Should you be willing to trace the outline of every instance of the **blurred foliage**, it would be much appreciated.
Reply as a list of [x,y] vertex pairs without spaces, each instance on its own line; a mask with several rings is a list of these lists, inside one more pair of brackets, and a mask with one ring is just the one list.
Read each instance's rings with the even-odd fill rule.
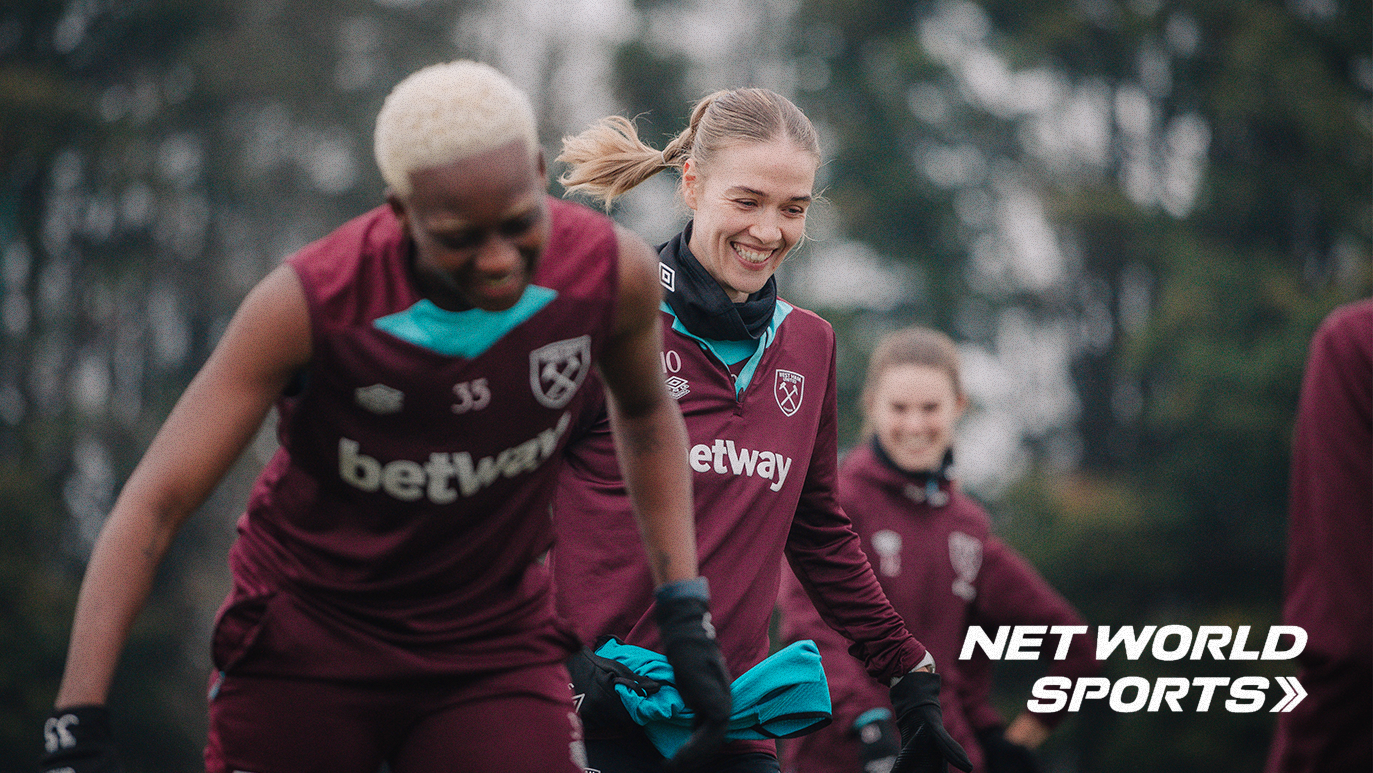
[[[913,322],[934,324],[999,362],[1040,356],[1022,345],[1063,340],[1072,412],[1047,414],[1021,428],[1027,455],[986,497],[1002,531],[1096,624],[1270,625],[1278,620],[1289,433],[1307,340],[1329,308],[1370,292],[1370,9],[1367,2],[1012,0],[807,0],[742,7],[708,21],[767,33],[734,41],[725,65],[691,46],[691,0],[635,0],[607,85],[651,141],[677,133],[695,99],[716,88],[755,83],[789,91],[820,127],[831,159],[821,170],[828,224],[812,255],[856,241],[911,278],[908,295],[888,305],[816,305],[840,334],[841,425],[846,444],[858,434],[854,404],[868,350],[882,331]],[[390,85],[418,66],[447,58],[490,55],[483,33],[534,57],[541,113],[555,115],[556,70],[586,55],[575,40],[541,41],[509,29],[508,3],[249,0],[19,1],[0,10],[0,524],[0,638],[0,771],[28,769],[59,676],[84,556],[118,487],[245,291],[281,257],[380,200],[381,182],[370,160],[371,119]],[[176,543],[127,650],[111,697],[130,772],[197,768],[203,736],[208,627],[225,585],[224,551],[260,454],[251,452]],[[1065,725],[1044,750],[1055,770],[1257,770],[1273,717],[1212,711],[1208,716],[1087,711]],[[1025,230],[1041,226],[1060,260],[1054,272],[1017,262]],[[1108,662],[1107,676],[1183,674],[1143,662]],[[1008,668],[1003,706],[1013,712],[1032,678]],[[1042,399],[1033,383],[1011,389],[1010,410]],[[1244,665],[1201,663],[1216,675],[1258,673]],[[551,138],[584,125],[543,127]]]

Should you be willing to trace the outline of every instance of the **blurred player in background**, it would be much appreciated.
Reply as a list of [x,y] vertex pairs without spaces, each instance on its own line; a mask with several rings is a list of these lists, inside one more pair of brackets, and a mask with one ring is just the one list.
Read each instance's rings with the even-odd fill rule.
[[1325,319],[1311,341],[1298,407],[1292,445],[1284,624],[1302,626],[1309,638],[1299,660],[1298,680],[1308,694],[1289,712],[1279,713],[1266,773],[1362,773],[1373,769],[1373,300],[1365,300],[1338,308]]
[[[1029,773],[1039,769],[1031,750],[1046,738],[1063,715],[1020,713],[1008,727],[990,702],[993,663],[983,655],[971,660],[958,660],[967,626],[1085,626],[1080,616],[1019,554],[992,534],[986,510],[959,490],[953,475],[953,431],[967,404],[957,349],[947,335],[918,326],[889,334],[879,342],[870,360],[861,402],[869,441],[853,450],[841,465],[838,482],[839,503],[850,516],[885,593],[909,626],[919,631],[943,672],[942,702],[946,727],[967,751],[977,773]],[[846,643],[829,631],[797,581],[786,576],[780,600],[783,640],[814,639],[820,646],[834,702],[834,722],[828,727],[785,745],[784,770],[796,773],[871,773],[888,770],[897,753],[891,704],[885,692],[866,679],[860,664],[846,650]],[[1049,673],[1073,678],[1093,674],[1098,668],[1087,636],[1075,636],[1064,660],[1054,662]]]

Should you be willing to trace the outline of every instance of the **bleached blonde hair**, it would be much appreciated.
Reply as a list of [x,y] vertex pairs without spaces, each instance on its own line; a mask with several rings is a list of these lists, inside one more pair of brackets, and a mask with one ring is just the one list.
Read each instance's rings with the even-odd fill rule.
[[384,182],[398,195],[407,196],[411,193],[410,172],[452,163],[504,145],[515,139],[523,140],[534,155],[539,151],[536,119],[528,96],[507,77],[489,65],[466,59],[432,65],[418,70],[398,83],[386,98],[377,116],[374,137],[374,154]]

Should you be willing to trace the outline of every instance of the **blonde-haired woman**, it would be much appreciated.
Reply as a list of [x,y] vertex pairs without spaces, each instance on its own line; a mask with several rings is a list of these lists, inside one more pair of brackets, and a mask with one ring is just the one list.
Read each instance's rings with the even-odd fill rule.
[[[774,273],[803,237],[821,155],[815,129],[797,106],[769,89],[744,88],[712,93],[695,106],[688,126],[661,151],[642,143],[632,122],[614,116],[563,142],[564,186],[608,201],[666,169],[680,172],[680,194],[693,216],[682,232],[658,248],[665,334],[661,362],[664,378],[681,409],[688,429],[702,577],[709,582],[714,627],[731,674],[737,677],[769,656],[768,630],[785,556],[832,625],[860,652],[872,680],[891,687],[908,748],[901,767],[966,761],[941,726],[932,660],[885,600],[844,513],[835,503],[836,429],[835,338],[828,322],[778,297]],[[660,612],[644,558],[627,549],[636,532],[626,493],[632,490],[601,411],[585,416],[580,436],[569,448],[553,509],[559,539],[552,558],[559,606],[590,644],[607,636],[652,650],[663,647],[651,622]],[[606,728],[598,707],[582,704],[591,767],[609,773],[659,769],[665,750],[631,727]],[[694,759],[693,771],[777,771],[775,745],[762,734],[736,735],[720,756]]]
[[[975,773],[1032,773],[1038,769],[1031,751],[1065,715],[1021,714],[1008,728],[991,704],[992,664],[986,658],[958,659],[967,625],[1082,626],[1081,617],[1021,556],[991,533],[989,517],[983,508],[959,489],[952,473],[954,430],[967,405],[957,347],[947,335],[929,328],[915,326],[881,338],[871,357],[861,398],[868,442],[854,449],[842,462],[838,480],[838,499],[851,518],[889,600],[906,620],[920,620],[922,637],[943,667],[942,697],[947,728],[969,753]],[[877,768],[897,755],[892,702],[864,678],[861,663],[845,651],[845,642],[832,635],[795,578],[786,578],[780,603],[783,639],[813,639],[822,653],[834,703],[834,723],[787,746],[785,769],[791,773],[859,773]],[[1087,637],[1080,635],[1052,667],[1051,674],[1076,678],[1098,670]]]

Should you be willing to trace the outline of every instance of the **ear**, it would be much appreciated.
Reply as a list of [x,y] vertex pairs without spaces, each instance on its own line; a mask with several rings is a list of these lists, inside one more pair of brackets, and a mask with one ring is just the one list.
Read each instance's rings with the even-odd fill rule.
[[409,229],[408,224],[408,212],[407,205],[404,199],[393,190],[388,188],[385,194],[385,199],[393,214],[399,222],[401,227],[402,231],[408,233]]
[[537,153],[537,170],[539,178],[543,180],[547,180],[547,165],[545,153],[542,147],[540,147]]
[[692,159],[688,158],[684,161],[681,176],[682,195],[685,203],[693,211],[697,209],[697,187],[700,181]]
[[969,399],[965,393],[960,393],[957,397],[954,409],[954,420],[956,421],[960,419],[966,411],[970,403]]

